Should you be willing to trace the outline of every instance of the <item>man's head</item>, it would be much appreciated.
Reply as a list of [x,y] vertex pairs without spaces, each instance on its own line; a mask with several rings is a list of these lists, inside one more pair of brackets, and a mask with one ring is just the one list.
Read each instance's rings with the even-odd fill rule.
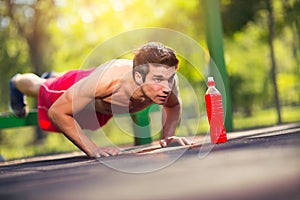
[[150,64],[155,67],[156,66],[165,66],[166,68],[171,67],[175,67],[175,71],[178,67],[178,62],[179,62],[177,58],[174,50],[160,43],[155,42],[151,42],[146,44],[145,44],[135,51],[135,55],[133,61],[133,74],[134,76],[136,72],[139,72],[142,76],[144,82],[145,78],[149,71],[149,66]]
[[135,56],[133,60],[133,74],[134,80],[137,84],[142,86],[142,90],[147,97],[157,104],[163,104],[167,101],[170,94],[174,85],[175,78],[176,74],[175,73],[178,67],[178,60],[176,56],[175,51],[167,47],[160,43],[151,42],[144,45],[139,49],[136,52]]

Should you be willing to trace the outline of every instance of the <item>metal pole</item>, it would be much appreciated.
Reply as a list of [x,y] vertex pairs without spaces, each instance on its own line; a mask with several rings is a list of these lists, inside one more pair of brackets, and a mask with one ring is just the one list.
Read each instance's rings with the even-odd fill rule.
[[131,113],[131,118],[132,118],[134,122],[133,126],[134,132],[135,138],[134,136],[134,141],[135,145],[139,145],[148,144],[152,142],[151,134],[150,125],[149,115],[150,107],[147,108],[139,112],[132,114]]
[[229,83],[225,63],[223,47],[223,35],[221,19],[220,10],[219,0],[202,0],[202,8],[204,14],[205,24],[206,39],[209,52],[211,57],[217,66],[217,67],[221,74],[223,81],[225,89],[226,95],[222,95],[227,99],[222,99],[226,104],[225,122],[225,126],[228,132],[233,130],[232,119],[231,96],[229,88]]

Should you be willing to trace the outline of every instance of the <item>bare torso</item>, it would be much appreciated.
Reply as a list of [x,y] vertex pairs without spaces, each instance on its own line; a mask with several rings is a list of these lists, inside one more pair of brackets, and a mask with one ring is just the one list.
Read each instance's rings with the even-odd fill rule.
[[120,59],[122,60],[117,60],[108,67],[110,68],[104,71],[103,77],[109,77],[111,81],[108,91],[109,91],[104,97],[98,96],[95,97],[95,107],[96,111],[101,113],[108,114],[112,114],[133,113],[141,110],[147,107],[153,103],[152,101],[145,97],[142,93],[140,89],[135,82],[133,78],[132,71],[132,60]]

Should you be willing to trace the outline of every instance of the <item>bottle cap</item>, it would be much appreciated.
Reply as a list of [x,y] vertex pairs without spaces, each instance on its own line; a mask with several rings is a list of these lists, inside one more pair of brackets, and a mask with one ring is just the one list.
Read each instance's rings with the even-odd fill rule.
[[213,77],[208,77],[208,82],[214,82],[214,81]]
[[208,86],[210,87],[211,86],[215,86],[215,83],[213,77],[208,77]]

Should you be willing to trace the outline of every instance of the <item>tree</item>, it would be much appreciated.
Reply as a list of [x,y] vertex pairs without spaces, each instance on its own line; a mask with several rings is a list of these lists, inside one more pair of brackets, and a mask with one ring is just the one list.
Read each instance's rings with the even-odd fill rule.
[[224,33],[228,36],[232,36],[235,32],[240,31],[250,22],[255,20],[255,16],[258,10],[262,9],[262,0],[240,1],[242,0],[231,0],[229,1],[221,0],[222,10],[222,18],[224,26]]
[[[280,18],[280,13],[273,8],[273,0],[256,0],[248,1],[230,0],[228,1],[223,1],[223,18],[225,34],[230,37],[234,37],[236,32],[242,32],[244,28],[247,28],[251,22],[255,23],[258,27],[261,23],[262,26],[267,25],[268,29],[260,31],[261,36],[260,40],[264,43],[268,44],[269,48],[270,56],[270,63],[271,69],[270,69],[273,98],[275,105],[277,113],[278,120],[277,121],[278,125],[282,121],[281,117],[280,102],[279,92],[277,80],[277,68],[276,63],[274,41],[276,37],[275,33],[279,35],[283,32],[282,26],[286,26],[289,22],[280,20],[276,21],[275,19],[276,17]],[[283,4],[286,4],[286,8],[285,11],[291,10],[296,11],[295,6],[298,0],[293,1],[295,4],[290,4],[284,1]],[[288,16],[293,19],[299,15],[289,14]],[[243,93],[247,93],[250,91],[244,90],[241,93],[242,96],[248,96]],[[248,102],[251,99],[246,98],[246,100],[250,105],[254,101]],[[246,112],[251,113],[251,111],[249,110]],[[295,27],[297,27],[297,23],[295,23]],[[245,34],[244,37],[248,37]],[[268,79],[270,77],[264,77]],[[265,92],[264,95],[268,95]],[[280,4],[275,4],[278,6]]]
[[[296,62],[295,72],[298,76],[296,77],[300,77],[300,30],[300,14],[299,16],[300,10],[300,0],[282,0],[283,5],[284,9],[284,14],[285,22],[287,22],[283,25],[290,27],[292,31],[293,35],[293,41],[294,41],[291,45],[293,55]],[[300,78],[298,79],[300,82]]]
[[29,54],[29,60],[33,67],[33,71],[38,74],[41,74],[43,71],[48,70],[51,65],[51,52],[52,48],[51,41],[51,35],[49,34],[47,26],[56,16],[54,0],[48,0],[26,1],[14,1],[6,0],[5,4],[7,12],[7,16],[16,28],[19,36],[23,38],[26,42],[28,46]]
[[[296,56],[298,52],[299,54],[300,40],[300,15],[299,17],[300,9],[300,0],[291,0],[293,1],[288,0],[284,0],[282,1],[284,9],[284,14],[286,25],[291,27],[294,33],[295,43],[292,44],[294,44],[293,47],[294,56]],[[298,57],[298,65],[300,61]]]
[[[56,18],[55,5],[54,0],[47,0],[25,1],[19,0],[15,1],[5,0],[3,7],[4,7],[1,18],[4,19],[8,20],[16,31],[16,35],[20,38],[20,41],[24,41],[27,46],[28,54],[28,60],[33,69],[32,71],[40,76],[44,71],[49,71],[51,64],[51,56],[53,48],[51,41],[51,36],[49,33],[47,26],[52,20]],[[37,127],[36,133],[36,139],[37,141],[43,138],[43,134],[39,127]],[[15,66],[10,66],[11,68],[15,68]],[[14,64],[19,64],[17,63],[11,63]]]
[[275,56],[274,49],[274,45],[273,43],[275,35],[275,26],[274,22],[273,5],[273,0],[267,0],[268,19],[269,21],[269,41],[268,39],[270,49],[271,69],[271,76],[274,92],[274,97],[276,106],[277,116],[278,117],[277,122],[279,124],[281,124],[282,121],[281,116],[280,102],[278,89],[277,80],[277,69]]

